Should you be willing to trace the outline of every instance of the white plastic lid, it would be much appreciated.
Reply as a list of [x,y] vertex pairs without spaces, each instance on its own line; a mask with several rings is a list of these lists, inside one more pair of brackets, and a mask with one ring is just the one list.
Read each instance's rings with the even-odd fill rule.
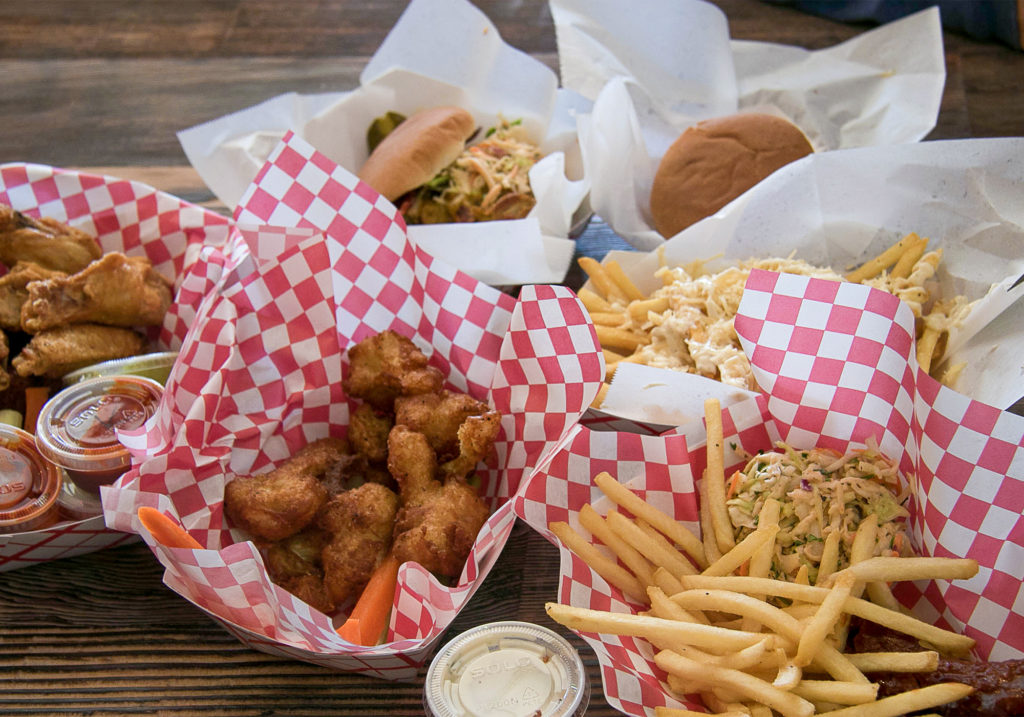
[[590,687],[582,660],[571,644],[553,631],[530,623],[510,621],[486,624],[465,632],[444,646],[430,663],[425,682],[424,706],[428,714],[437,717],[476,717],[486,715],[498,717],[566,717],[584,714],[589,703]]

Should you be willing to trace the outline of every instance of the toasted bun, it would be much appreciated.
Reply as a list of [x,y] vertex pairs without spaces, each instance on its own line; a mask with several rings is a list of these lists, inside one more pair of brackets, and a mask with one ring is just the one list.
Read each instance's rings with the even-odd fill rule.
[[749,113],[732,115],[701,122],[687,129],[669,148],[660,162],[652,185],[651,198],[651,214],[656,230],[667,239],[695,222],[712,214],[779,168],[813,152],[813,148],[800,129],[785,119],[770,115]]
[[476,129],[473,116],[461,108],[445,106],[419,111],[401,123],[378,144],[358,173],[358,177],[391,201],[429,181],[442,169],[455,160],[465,147],[465,142]]

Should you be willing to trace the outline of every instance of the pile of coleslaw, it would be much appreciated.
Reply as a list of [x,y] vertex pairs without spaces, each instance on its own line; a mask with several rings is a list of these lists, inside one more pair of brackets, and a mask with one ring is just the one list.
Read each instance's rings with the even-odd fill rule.
[[873,513],[879,524],[873,556],[908,555],[911,549],[905,535],[909,486],[901,481],[896,466],[871,445],[843,456],[826,449],[797,450],[779,441],[778,450],[754,455],[729,481],[727,506],[737,542],[756,529],[761,508],[768,498],[780,501],[781,511],[770,577],[792,581],[805,564],[811,584],[816,582],[825,540],[832,531],[839,531],[838,571],[850,565],[850,549],[861,521]]

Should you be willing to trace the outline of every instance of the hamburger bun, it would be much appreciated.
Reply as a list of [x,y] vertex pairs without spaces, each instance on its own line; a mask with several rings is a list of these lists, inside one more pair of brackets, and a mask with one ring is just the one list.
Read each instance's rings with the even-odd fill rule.
[[702,121],[687,129],[668,149],[660,162],[653,181],[650,202],[651,214],[655,228],[665,238],[671,237],[697,221],[714,213],[779,168],[813,152],[813,148],[801,130],[785,119],[765,114],[743,113]]
[[426,183],[445,167],[457,158],[464,148],[466,140],[475,132],[475,122],[471,114],[458,107],[444,106],[420,111],[403,121],[378,144],[358,173],[359,178],[392,202],[408,192]]

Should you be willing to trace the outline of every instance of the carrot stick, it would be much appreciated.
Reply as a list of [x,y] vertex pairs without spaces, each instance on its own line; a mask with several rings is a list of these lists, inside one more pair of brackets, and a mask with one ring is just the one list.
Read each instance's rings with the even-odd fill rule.
[[728,488],[726,499],[733,497],[737,491],[744,475],[741,471],[736,471],[731,477]]
[[49,398],[49,388],[45,386],[31,386],[25,388],[25,396],[26,402],[24,422],[24,430],[29,433],[34,434],[38,416],[43,406]]
[[140,521],[143,525],[159,543],[165,547],[175,548],[203,549],[203,546],[176,522],[161,512],[149,506],[141,506],[137,512]]
[[342,638],[355,644],[370,646],[378,644],[387,626],[390,613],[394,603],[394,594],[400,562],[390,553],[377,567],[345,623],[336,630]]

